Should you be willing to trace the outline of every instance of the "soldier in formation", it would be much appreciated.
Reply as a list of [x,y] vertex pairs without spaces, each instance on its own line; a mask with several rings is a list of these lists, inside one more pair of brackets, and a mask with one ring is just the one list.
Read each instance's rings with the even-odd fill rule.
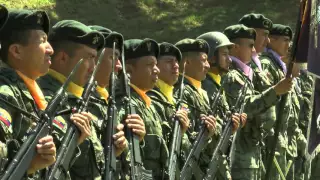
[[[0,56],[3,64],[0,69],[0,177],[6,179],[12,170],[23,171],[22,179],[157,179],[225,179],[256,180],[265,179],[266,166],[274,154],[269,179],[308,179],[310,175],[307,167],[305,151],[308,122],[311,116],[311,100],[313,79],[306,73],[305,66],[294,64],[291,78],[286,76],[289,65],[287,60],[290,42],[294,34],[289,26],[274,23],[263,15],[251,13],[243,16],[237,24],[231,25],[222,32],[215,31],[202,33],[195,39],[185,38],[174,44],[165,42],[159,43],[152,39],[126,39],[122,34],[98,25],[89,26],[74,20],[61,20],[51,28],[48,16],[44,11],[14,10],[0,6],[0,39],[1,43]],[[48,122],[48,133],[42,134],[37,131],[42,122]],[[312,178],[317,177],[316,170],[318,155],[311,164]],[[24,152],[30,153],[30,158],[19,158]],[[275,152],[271,152],[272,143],[276,145]],[[28,152],[25,148],[26,144],[32,148]],[[276,124],[281,120],[280,128],[276,128]],[[63,97],[58,103],[56,97]],[[33,134],[38,136],[32,140]],[[281,103],[285,97],[285,103]],[[207,176],[213,171],[213,175]]]

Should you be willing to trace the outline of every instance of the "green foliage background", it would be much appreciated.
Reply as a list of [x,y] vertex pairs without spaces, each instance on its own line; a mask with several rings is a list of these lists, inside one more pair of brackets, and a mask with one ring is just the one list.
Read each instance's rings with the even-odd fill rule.
[[58,21],[64,19],[74,19],[89,25],[101,25],[123,34],[126,39],[131,38],[143,38],[147,37],[155,39],[160,42],[165,41],[174,43],[181,39],[188,37],[194,38],[203,33],[210,31],[223,31],[224,28],[237,22],[244,14],[252,12],[261,13],[268,17],[275,23],[281,23],[289,25],[294,29],[299,5],[299,0],[0,0],[0,3],[5,5],[10,8],[42,9],[47,11],[51,18],[51,24],[53,25]]

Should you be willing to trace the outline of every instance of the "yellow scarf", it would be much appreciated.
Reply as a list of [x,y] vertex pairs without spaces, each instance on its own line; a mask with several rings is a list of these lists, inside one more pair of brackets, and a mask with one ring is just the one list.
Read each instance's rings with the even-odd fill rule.
[[195,87],[203,99],[208,99],[207,96],[207,95],[206,91],[202,89],[201,81],[199,81],[190,77],[185,75],[185,78],[189,80],[191,84]]
[[208,72],[208,74],[220,87],[221,85],[221,76],[219,74],[215,74],[211,72]]
[[97,91],[103,99],[107,100],[109,96],[109,94],[106,88],[105,88],[98,86],[96,88]]
[[174,87],[169,85],[160,79],[158,79],[156,83],[156,85],[164,95],[171,104],[175,104],[174,103],[173,91]]
[[17,73],[24,82],[29,91],[33,98],[37,106],[40,110],[45,110],[47,103],[43,94],[40,88],[35,80],[31,79],[19,71],[16,71]]
[[150,97],[147,96],[145,91],[144,91],[140,89],[136,86],[134,84],[130,84],[131,87],[137,92],[139,96],[143,99],[147,106],[149,108],[151,104],[151,100]]
[[185,78],[190,81],[190,83],[199,91],[197,92],[201,92],[201,88],[202,90],[201,85],[201,81],[199,81],[186,75],[185,74]]
[[[70,82],[69,87],[68,85],[67,91],[71,93],[75,96],[79,98],[81,98],[82,94],[84,90],[84,88],[72,82]],[[49,70],[48,74],[55,78],[56,79],[61,83],[64,83],[66,81],[66,77],[60,73],[52,69],[49,69]]]

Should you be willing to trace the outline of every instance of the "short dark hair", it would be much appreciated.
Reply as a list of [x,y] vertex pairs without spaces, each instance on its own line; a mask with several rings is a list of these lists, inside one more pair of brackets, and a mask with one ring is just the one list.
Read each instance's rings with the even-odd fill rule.
[[187,58],[191,58],[192,59],[199,56],[200,52],[183,52],[182,55],[182,60],[185,60]]
[[1,43],[0,56],[3,62],[7,63],[8,59],[9,47],[13,44],[20,44],[24,46],[28,45],[30,37],[31,30],[14,30],[10,33],[9,37],[3,38],[0,39]]
[[81,46],[79,44],[71,41],[65,40],[61,41],[49,41],[49,42],[54,50],[54,54],[52,55],[53,59],[52,57],[53,60],[55,56],[58,52],[62,51],[69,55],[71,57],[73,57],[75,55],[75,51]]

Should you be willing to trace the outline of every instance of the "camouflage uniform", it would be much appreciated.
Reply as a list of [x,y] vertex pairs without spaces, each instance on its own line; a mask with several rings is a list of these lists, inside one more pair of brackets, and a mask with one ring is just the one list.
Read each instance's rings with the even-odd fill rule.
[[313,84],[313,77],[310,75],[308,75],[306,70],[301,70],[300,76],[297,79],[297,83],[295,87],[298,94],[298,98],[300,103],[300,106],[301,110],[299,114],[299,126],[305,136],[307,135],[308,120],[310,120],[311,114],[311,109],[312,109],[310,100],[312,95],[313,89],[312,90]]
[[[154,106],[160,117],[162,121],[163,136],[167,143],[167,147],[171,147],[172,133],[174,127],[174,123],[173,119],[176,112],[176,106],[175,104],[171,104],[165,96],[160,90],[157,86],[154,89],[148,92],[148,94],[153,101],[154,102]],[[191,145],[186,134],[182,135],[182,140],[180,150],[180,156],[177,164],[176,175],[180,175],[180,171],[188,155]]]
[[231,171],[233,179],[260,179],[261,157],[261,145],[262,137],[264,132],[269,132],[273,122],[272,120],[274,115],[272,108],[274,106],[278,99],[275,92],[273,88],[267,88],[263,91],[259,92],[254,89],[254,85],[252,81],[244,74],[242,70],[235,65],[233,65],[233,70],[226,74],[222,85],[225,90],[228,104],[233,105],[238,97],[241,87],[246,83],[248,83],[248,88],[245,94],[246,98],[246,103],[244,108],[244,112],[247,113],[247,122],[244,128],[240,132],[239,136],[236,141],[235,155],[235,159],[233,167]]
[[[169,156],[169,152],[163,135],[163,131],[162,126],[165,126],[169,128],[168,124],[163,121],[159,115],[153,103],[148,107],[138,93],[131,87],[131,106],[135,109],[137,114],[144,120],[146,130],[146,134],[144,138],[144,145],[141,146],[142,154],[142,159],[144,167],[148,170],[152,170],[154,179],[162,179]],[[125,118],[125,108],[121,100],[121,95],[117,96],[117,101],[119,113],[118,112],[119,121],[122,122]]]
[[[197,136],[197,132],[199,132],[202,126],[202,122],[200,116],[201,114],[208,115],[213,115],[209,104],[209,100],[206,91],[202,89],[201,93],[193,86],[189,80],[185,78],[184,81],[184,92],[182,97],[183,101],[188,107],[190,111],[189,112],[188,116],[190,120],[190,126],[187,132],[190,141],[192,144]],[[213,135],[211,140],[201,154],[200,159],[199,166],[201,170],[205,173],[205,171],[211,159],[212,155],[220,136],[222,129],[222,120],[217,117],[216,130],[214,137]],[[219,171],[223,177],[227,177],[229,172],[227,167],[227,162],[223,162],[226,164],[220,167]],[[176,93],[180,90],[176,87],[175,91]],[[182,81],[180,76],[178,83]]]
[[[19,150],[19,146],[26,140],[27,136],[35,126],[33,123],[37,122],[33,119],[30,119],[21,114],[19,111],[8,106],[2,102],[0,104],[0,114],[1,136],[0,134],[1,142],[1,169],[4,167],[7,157],[10,162],[15,154]],[[0,94],[1,98],[22,109],[28,112],[37,117],[39,117],[40,111],[35,103],[31,94],[23,81],[18,75],[14,69],[7,67],[0,67]],[[39,170],[38,172],[34,174],[34,177],[29,179],[42,179],[43,173],[42,176]],[[5,148],[7,143],[8,149]],[[27,177],[24,178],[27,179]]]
[[[311,113],[312,108],[311,103],[311,99],[313,88],[312,90],[313,83],[313,79],[311,75],[308,75],[306,70],[301,70],[300,76],[297,78],[297,82],[295,85],[295,90],[298,96],[299,104],[300,102],[299,121],[299,126],[303,133],[306,138],[307,134],[307,131],[308,123],[311,118],[312,114]],[[303,151],[306,145],[307,144],[301,143],[299,144],[300,141],[297,142],[298,148],[298,156],[296,160],[295,167],[295,173],[296,179],[306,179],[309,175],[309,169],[307,166],[306,159]]]
[[[212,101],[215,96],[219,91],[219,90],[221,87],[221,85],[216,82],[211,76],[207,74],[206,77],[206,79],[202,81],[202,88],[207,92],[209,99],[211,108],[215,108],[212,106],[214,105]],[[216,108],[217,112],[216,112],[218,116],[225,119],[226,115],[226,114],[229,110],[229,106],[226,100],[226,98],[224,92],[224,91],[222,92],[221,98],[217,105],[218,105],[218,108]]]
[[[226,97],[224,91],[222,91],[221,97],[218,101],[216,105],[214,108],[213,99],[218,92],[221,87],[211,76],[207,74],[205,79],[202,83],[202,87],[207,93],[209,98],[210,104],[211,109],[215,108],[216,110],[217,117],[222,120],[220,121],[224,124],[226,123],[227,113],[229,113],[229,106],[226,100]],[[226,155],[224,155],[223,160],[217,179],[230,179],[231,177],[229,166],[226,159]]]
[[106,99],[100,95],[97,91],[93,91],[89,102],[88,110],[93,116],[93,122],[92,122],[98,135],[99,139],[101,139],[103,131],[103,127],[102,127],[104,122],[102,121],[107,120],[108,103]]
[[[72,165],[69,170],[70,175],[72,179],[100,179],[100,171],[104,165],[104,161],[103,148],[97,134],[96,130],[93,125],[93,122],[98,120],[96,119],[91,122],[91,136],[87,138],[84,142],[79,145],[79,148],[81,152],[80,156],[77,157]],[[53,96],[56,91],[62,86],[62,83],[50,75],[45,75],[39,79],[39,84],[43,91],[46,99],[50,100]],[[56,145],[59,147],[68,128],[71,125],[68,116],[63,116],[65,118],[57,119],[58,123],[54,123],[54,130],[53,134]],[[78,98],[72,95],[68,95],[68,106],[65,108],[71,108],[76,106]]]
[[[300,139],[300,141],[306,141],[301,131],[298,126],[298,113],[300,108],[298,98],[297,100],[296,91],[292,91],[288,93],[288,98],[285,104],[285,107],[279,107],[280,103],[278,103],[276,107],[277,109],[284,108],[285,112],[281,115],[277,113],[277,119],[283,119],[280,131],[277,150],[281,154],[278,157],[278,161],[280,165],[283,173],[287,167],[287,162],[291,160],[292,162],[297,156],[297,139]],[[260,58],[262,65],[263,69],[267,75],[272,85],[276,84],[285,77],[285,66],[280,59],[275,59],[277,58],[271,50],[267,50],[269,51],[261,54]],[[294,171],[291,171],[288,176],[288,180],[289,179],[294,177]],[[275,143],[273,142],[267,142],[266,147],[271,146],[267,143]],[[267,138],[271,141],[272,136]],[[273,173],[278,174],[278,171]]]

